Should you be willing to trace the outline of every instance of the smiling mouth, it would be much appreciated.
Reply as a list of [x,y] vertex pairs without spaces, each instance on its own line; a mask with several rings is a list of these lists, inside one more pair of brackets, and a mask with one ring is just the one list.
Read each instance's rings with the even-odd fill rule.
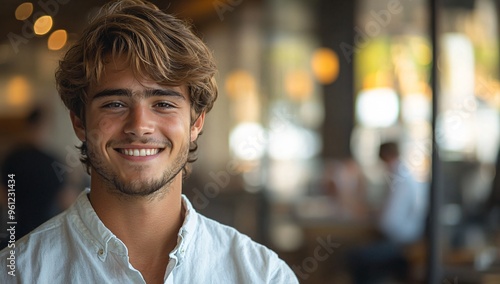
[[150,156],[155,155],[163,150],[163,149],[158,148],[144,149],[127,149],[121,148],[119,149],[115,149],[119,152],[125,155],[130,156],[134,156],[138,157],[145,156]]

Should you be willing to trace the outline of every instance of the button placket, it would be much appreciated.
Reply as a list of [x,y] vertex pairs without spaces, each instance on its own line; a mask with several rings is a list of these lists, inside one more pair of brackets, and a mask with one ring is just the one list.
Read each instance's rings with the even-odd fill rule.
[[106,255],[105,249],[103,248],[99,248],[97,251],[97,255],[98,257],[101,261],[105,261]]

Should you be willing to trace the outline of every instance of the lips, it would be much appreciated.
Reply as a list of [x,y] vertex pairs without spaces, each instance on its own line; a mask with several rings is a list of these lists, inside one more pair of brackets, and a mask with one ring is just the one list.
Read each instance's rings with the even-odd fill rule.
[[155,155],[161,151],[163,149],[155,148],[146,149],[148,148],[135,149],[131,149],[121,148],[119,149],[115,149],[119,152],[125,155],[130,156],[140,157],[149,156]]

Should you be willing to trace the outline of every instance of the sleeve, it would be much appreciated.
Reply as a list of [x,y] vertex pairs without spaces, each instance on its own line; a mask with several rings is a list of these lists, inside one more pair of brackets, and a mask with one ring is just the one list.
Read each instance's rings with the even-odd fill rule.
[[292,270],[283,260],[279,259],[278,260],[274,270],[272,273],[271,277],[268,282],[270,284],[298,284],[299,282],[296,275],[295,274]]

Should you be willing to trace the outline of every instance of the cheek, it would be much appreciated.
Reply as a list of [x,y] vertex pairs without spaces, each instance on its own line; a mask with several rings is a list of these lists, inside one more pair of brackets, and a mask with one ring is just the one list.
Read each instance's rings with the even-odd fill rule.
[[169,137],[169,136],[174,139],[179,139],[182,137],[183,140],[186,136],[190,135],[190,126],[188,121],[186,124],[186,121],[179,119],[173,119],[169,120],[165,120],[160,123],[161,127],[163,133]]
[[112,120],[108,118],[104,118],[100,120],[98,124],[98,128],[102,131],[107,132],[111,130],[112,130],[113,126],[117,124],[120,121],[112,121]]
[[108,118],[104,118],[98,121],[94,121],[89,124],[89,127],[87,133],[87,140],[91,143],[97,145],[102,143],[106,137],[110,135],[111,134],[113,129],[116,125],[113,121]]

